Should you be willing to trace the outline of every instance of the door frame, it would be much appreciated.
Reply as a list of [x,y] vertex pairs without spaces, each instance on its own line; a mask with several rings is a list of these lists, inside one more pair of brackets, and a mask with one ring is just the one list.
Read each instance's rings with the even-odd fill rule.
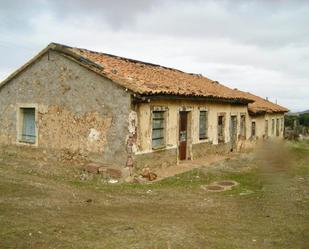
[[192,147],[192,126],[193,128],[192,121],[192,114],[193,108],[191,107],[181,107],[178,109],[177,116],[177,138],[176,136],[177,142],[177,163],[178,165],[180,161],[184,161],[184,160],[180,160],[180,150],[179,152],[180,144],[179,140],[180,122],[180,112],[187,112],[187,138],[186,143],[187,141],[186,148],[186,158],[185,160],[193,160]]
[[[216,132],[217,140],[217,144],[225,144],[226,142],[226,122],[227,116],[226,112],[219,112],[221,113],[217,113],[216,128],[217,126]],[[222,120],[222,134],[223,140],[219,140],[219,118],[221,115],[223,119]]]

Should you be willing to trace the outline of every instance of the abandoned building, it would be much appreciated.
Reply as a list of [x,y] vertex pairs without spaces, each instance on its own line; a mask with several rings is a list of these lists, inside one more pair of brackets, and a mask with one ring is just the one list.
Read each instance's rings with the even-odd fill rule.
[[251,127],[251,136],[255,136],[258,138],[279,137],[284,138],[284,113],[288,112],[288,109],[273,103],[269,101],[257,96],[250,93],[245,94],[255,102],[248,104],[248,109]]
[[269,137],[282,137],[284,128],[284,114],[287,109],[251,94],[232,89],[198,74],[192,74],[157,65],[97,52],[51,43],[48,47],[2,82],[0,86],[0,143],[6,145],[32,146],[39,149],[79,151],[93,161],[99,161],[115,165],[140,168],[146,165],[151,167],[166,166],[177,163],[181,160],[190,160],[217,152],[225,152],[237,149],[238,141],[247,141]]

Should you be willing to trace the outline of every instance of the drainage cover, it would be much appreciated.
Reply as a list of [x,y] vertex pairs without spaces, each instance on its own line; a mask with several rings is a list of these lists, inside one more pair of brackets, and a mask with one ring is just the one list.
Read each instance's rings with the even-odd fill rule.
[[220,181],[218,182],[215,183],[222,186],[233,186],[237,185],[237,183],[233,181]]
[[224,189],[224,187],[217,185],[208,185],[210,186],[206,186],[206,189],[210,191],[223,191]]

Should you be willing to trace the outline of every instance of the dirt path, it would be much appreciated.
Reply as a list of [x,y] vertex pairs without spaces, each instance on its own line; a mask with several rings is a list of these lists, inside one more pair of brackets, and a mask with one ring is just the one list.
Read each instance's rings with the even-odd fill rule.
[[156,170],[155,172],[158,176],[158,178],[154,181],[159,181],[165,178],[171,177],[182,173],[190,171],[197,168],[205,167],[210,167],[215,163],[226,160],[228,158],[232,158],[236,156],[238,154],[233,154],[231,153],[230,155],[226,156],[216,154],[194,160],[190,160],[182,161],[177,165],[170,166],[166,168]]
[[[285,150],[279,150],[275,153],[268,153],[263,152],[256,156],[240,156],[225,160],[219,157],[200,161],[186,162],[171,173],[180,172],[176,177],[168,177],[152,184],[106,184],[99,176],[83,180],[78,177],[78,170],[73,170],[72,165],[53,165],[47,163],[41,166],[39,162],[0,156],[0,210],[0,248],[24,248],[35,249],[39,248],[76,249],[112,249],[116,248],[127,249],[232,249],[286,249],[307,249],[309,244],[309,144],[292,144]],[[222,192],[207,192],[202,186],[227,179],[235,181],[240,184],[230,190]],[[282,160],[283,155],[293,160]],[[186,169],[193,169],[183,173]]]

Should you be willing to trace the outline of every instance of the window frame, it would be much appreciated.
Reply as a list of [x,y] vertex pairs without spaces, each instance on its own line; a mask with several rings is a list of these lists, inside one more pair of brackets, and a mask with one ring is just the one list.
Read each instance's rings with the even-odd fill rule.
[[[254,138],[256,137],[256,132],[257,134],[256,127],[257,129],[256,123],[255,119],[254,121],[253,119],[251,122],[251,137]],[[254,130],[253,128],[254,126]]]
[[276,124],[275,123],[275,119],[274,118],[270,119],[272,120],[271,135],[274,136],[275,134],[275,128]]
[[[244,113],[240,113],[240,117],[239,132],[240,137],[245,138],[246,138],[246,127],[247,115]],[[244,116],[244,120],[242,119]],[[242,126],[243,124],[243,128]],[[243,121],[245,122],[242,122]]]
[[[151,111],[151,146],[152,150],[156,150],[165,148],[166,146],[166,119],[167,113],[166,115],[167,109],[165,108],[153,108]],[[153,136],[153,131],[156,130],[162,130],[162,137],[157,137],[154,139]],[[160,127],[154,128],[154,120],[162,120],[162,127]],[[154,118],[154,113],[163,113],[163,114],[162,118]],[[154,142],[152,141],[156,140],[162,139],[162,143],[159,145],[155,145],[154,147]]]
[[[16,139],[16,143],[19,145],[35,146],[36,147],[38,146],[39,138],[38,116],[38,105],[36,104],[30,103],[32,104],[26,103],[22,103],[24,104],[17,104],[16,113],[17,117],[16,118],[16,129],[17,133]],[[34,142],[30,142],[23,139],[24,118],[24,116],[23,109],[34,109],[35,121],[34,119],[35,129],[35,137]]]
[[[224,112],[219,112],[221,113],[217,113],[217,122],[216,120],[217,126],[217,143],[220,144],[224,144],[226,141],[225,133],[226,125],[226,113]],[[222,119],[221,129],[222,131],[222,140],[219,139],[219,121],[221,117]]]
[[[199,112],[199,121],[198,125],[199,123],[198,135],[199,141],[204,141],[208,139],[208,111],[205,109],[200,109]],[[205,123],[204,129],[205,128],[204,132],[204,136],[202,138],[201,136],[201,116],[202,118],[201,114],[204,113],[204,115],[203,115],[205,119],[204,121]]]
[[278,118],[276,118],[276,136],[280,136],[280,119]]
[[269,120],[267,119],[265,119],[265,123],[264,132],[266,137],[270,136],[269,135]]

